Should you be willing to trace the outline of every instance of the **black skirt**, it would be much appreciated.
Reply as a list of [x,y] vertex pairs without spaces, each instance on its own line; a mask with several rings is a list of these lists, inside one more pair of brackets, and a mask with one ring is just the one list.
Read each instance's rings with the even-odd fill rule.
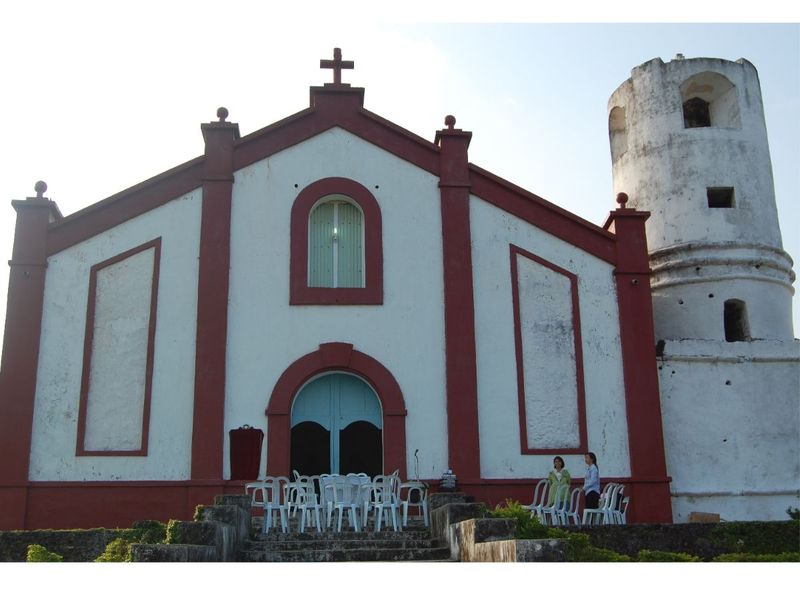
[[599,505],[599,493],[595,491],[590,491],[585,494],[585,507],[592,509],[597,509]]

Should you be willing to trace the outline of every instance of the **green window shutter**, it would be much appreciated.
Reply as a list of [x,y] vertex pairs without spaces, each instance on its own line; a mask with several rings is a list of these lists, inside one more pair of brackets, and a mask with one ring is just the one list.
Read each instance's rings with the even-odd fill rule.
[[338,204],[338,221],[337,225],[338,235],[338,242],[337,255],[338,260],[337,273],[337,287],[347,287],[351,288],[364,287],[362,239],[362,213],[355,205],[343,202]]
[[334,203],[326,202],[316,207],[312,212],[309,218],[309,258],[308,281],[309,287],[333,287],[333,253]]

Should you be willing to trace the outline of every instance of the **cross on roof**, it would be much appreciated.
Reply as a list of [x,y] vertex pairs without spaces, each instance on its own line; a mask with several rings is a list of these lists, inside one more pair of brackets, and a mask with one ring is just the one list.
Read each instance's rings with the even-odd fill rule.
[[334,60],[320,60],[320,68],[329,69],[333,69],[334,73],[334,78],[333,85],[341,85],[341,69],[354,69],[354,61],[342,61],[341,48],[334,48]]

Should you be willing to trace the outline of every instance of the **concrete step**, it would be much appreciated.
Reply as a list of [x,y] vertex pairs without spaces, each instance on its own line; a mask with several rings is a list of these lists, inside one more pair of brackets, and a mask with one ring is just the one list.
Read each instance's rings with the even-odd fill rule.
[[366,547],[370,547],[378,549],[428,549],[437,547],[437,543],[431,539],[360,540],[355,539],[349,540],[317,539],[319,540],[265,541],[251,542],[246,550],[253,551],[306,551],[332,549],[341,550],[360,549]]
[[291,530],[285,533],[278,530],[271,530],[266,533],[257,532],[253,537],[254,541],[273,542],[300,541],[328,541],[332,542],[353,540],[361,542],[399,540],[427,540],[431,539],[430,529],[417,529],[394,532],[383,530],[379,532],[369,531],[363,531],[359,532],[347,531],[338,532],[334,531],[326,531],[318,532],[314,530],[307,530],[302,533]]
[[399,548],[384,549],[373,547],[363,547],[359,549],[322,549],[287,551],[255,550],[246,550],[240,553],[239,562],[348,562],[352,561],[363,562],[429,561],[450,561],[450,552],[448,548],[407,549]]

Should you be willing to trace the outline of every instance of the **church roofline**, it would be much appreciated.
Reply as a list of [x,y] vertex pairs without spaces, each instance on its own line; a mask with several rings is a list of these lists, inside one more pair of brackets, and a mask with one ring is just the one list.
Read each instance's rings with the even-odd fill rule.
[[[340,90],[348,93],[322,93],[317,96],[314,105],[251,133],[236,140],[233,147],[233,170],[239,170],[336,127],[340,128],[436,176],[440,176],[440,149],[437,145],[362,107],[353,97],[359,98],[358,87]],[[205,157],[201,155],[72,214],[50,225],[48,232],[47,254],[51,255],[171,201],[201,187]],[[615,261],[614,234],[504,179],[470,163],[471,193],[508,212],[611,263]]]

